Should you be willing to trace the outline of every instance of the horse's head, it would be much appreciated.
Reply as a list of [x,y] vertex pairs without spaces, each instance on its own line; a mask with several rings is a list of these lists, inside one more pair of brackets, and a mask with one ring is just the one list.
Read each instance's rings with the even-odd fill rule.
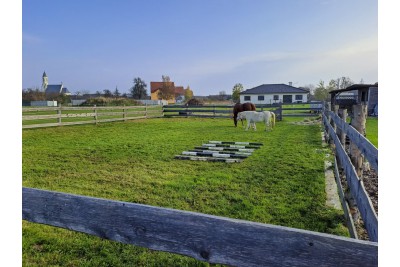
[[237,115],[237,120],[243,120],[244,118],[245,117],[243,112],[239,112]]

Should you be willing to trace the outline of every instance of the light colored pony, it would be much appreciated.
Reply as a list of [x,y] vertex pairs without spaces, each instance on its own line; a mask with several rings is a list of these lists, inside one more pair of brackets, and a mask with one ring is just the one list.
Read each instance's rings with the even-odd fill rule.
[[250,127],[251,124],[254,130],[256,130],[256,122],[264,122],[265,124],[265,131],[267,131],[269,127],[272,130],[275,126],[276,116],[274,112],[268,111],[257,112],[255,111],[242,111],[244,112],[239,112],[238,115],[237,119],[246,119],[247,123],[246,132]]

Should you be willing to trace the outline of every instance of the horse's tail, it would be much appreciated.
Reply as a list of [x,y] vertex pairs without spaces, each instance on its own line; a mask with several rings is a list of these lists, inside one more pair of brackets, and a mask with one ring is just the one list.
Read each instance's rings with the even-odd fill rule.
[[272,124],[272,128],[274,128],[275,127],[276,117],[274,112],[271,112],[272,118],[271,116]]

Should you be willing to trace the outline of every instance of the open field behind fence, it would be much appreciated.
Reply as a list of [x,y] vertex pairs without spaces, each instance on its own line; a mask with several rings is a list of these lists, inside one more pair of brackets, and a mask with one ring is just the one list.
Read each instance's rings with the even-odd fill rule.
[[[141,120],[93,125],[80,125],[72,127],[59,127],[23,130],[23,186],[86,196],[176,209],[301,229],[344,236],[350,235],[344,225],[343,212],[325,206],[324,163],[328,150],[321,147],[321,128],[319,124],[299,125],[291,123],[293,119],[283,119],[272,132],[256,131],[244,131],[242,127],[234,128],[232,120],[193,118],[189,120],[178,118]],[[170,253],[152,251],[144,248],[122,244],[79,233],[23,221],[23,260],[25,265],[41,266],[46,265],[124,266],[130,265],[206,266],[204,262]],[[241,163],[204,162],[176,160],[173,156],[210,140],[254,142],[265,144]],[[214,262],[213,243],[205,243],[187,240],[186,249],[200,252],[198,259]],[[372,253],[352,255],[352,259],[362,264],[366,256],[370,259],[366,264],[375,265],[376,247],[367,243],[359,243]],[[137,229],[137,234],[146,234],[145,230]],[[275,257],[270,250],[265,257]],[[309,250],[315,243],[306,243]],[[109,235],[105,231],[103,237]]]
[[124,121],[142,118],[147,118],[162,117],[162,106],[149,106],[121,106],[99,107],[94,106],[92,107],[67,107],[62,106],[56,107],[47,107],[25,108],[22,109],[22,128],[33,128],[72,125],[85,124],[91,123],[94,124],[106,122],[120,121]]

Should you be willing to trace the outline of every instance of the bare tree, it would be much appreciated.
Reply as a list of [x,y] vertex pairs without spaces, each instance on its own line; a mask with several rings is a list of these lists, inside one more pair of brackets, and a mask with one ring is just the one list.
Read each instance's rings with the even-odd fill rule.
[[172,99],[174,99],[175,95],[175,88],[173,82],[171,82],[169,76],[165,76],[163,75],[162,77],[163,83],[161,88],[159,89],[158,96],[161,99],[167,100]]

